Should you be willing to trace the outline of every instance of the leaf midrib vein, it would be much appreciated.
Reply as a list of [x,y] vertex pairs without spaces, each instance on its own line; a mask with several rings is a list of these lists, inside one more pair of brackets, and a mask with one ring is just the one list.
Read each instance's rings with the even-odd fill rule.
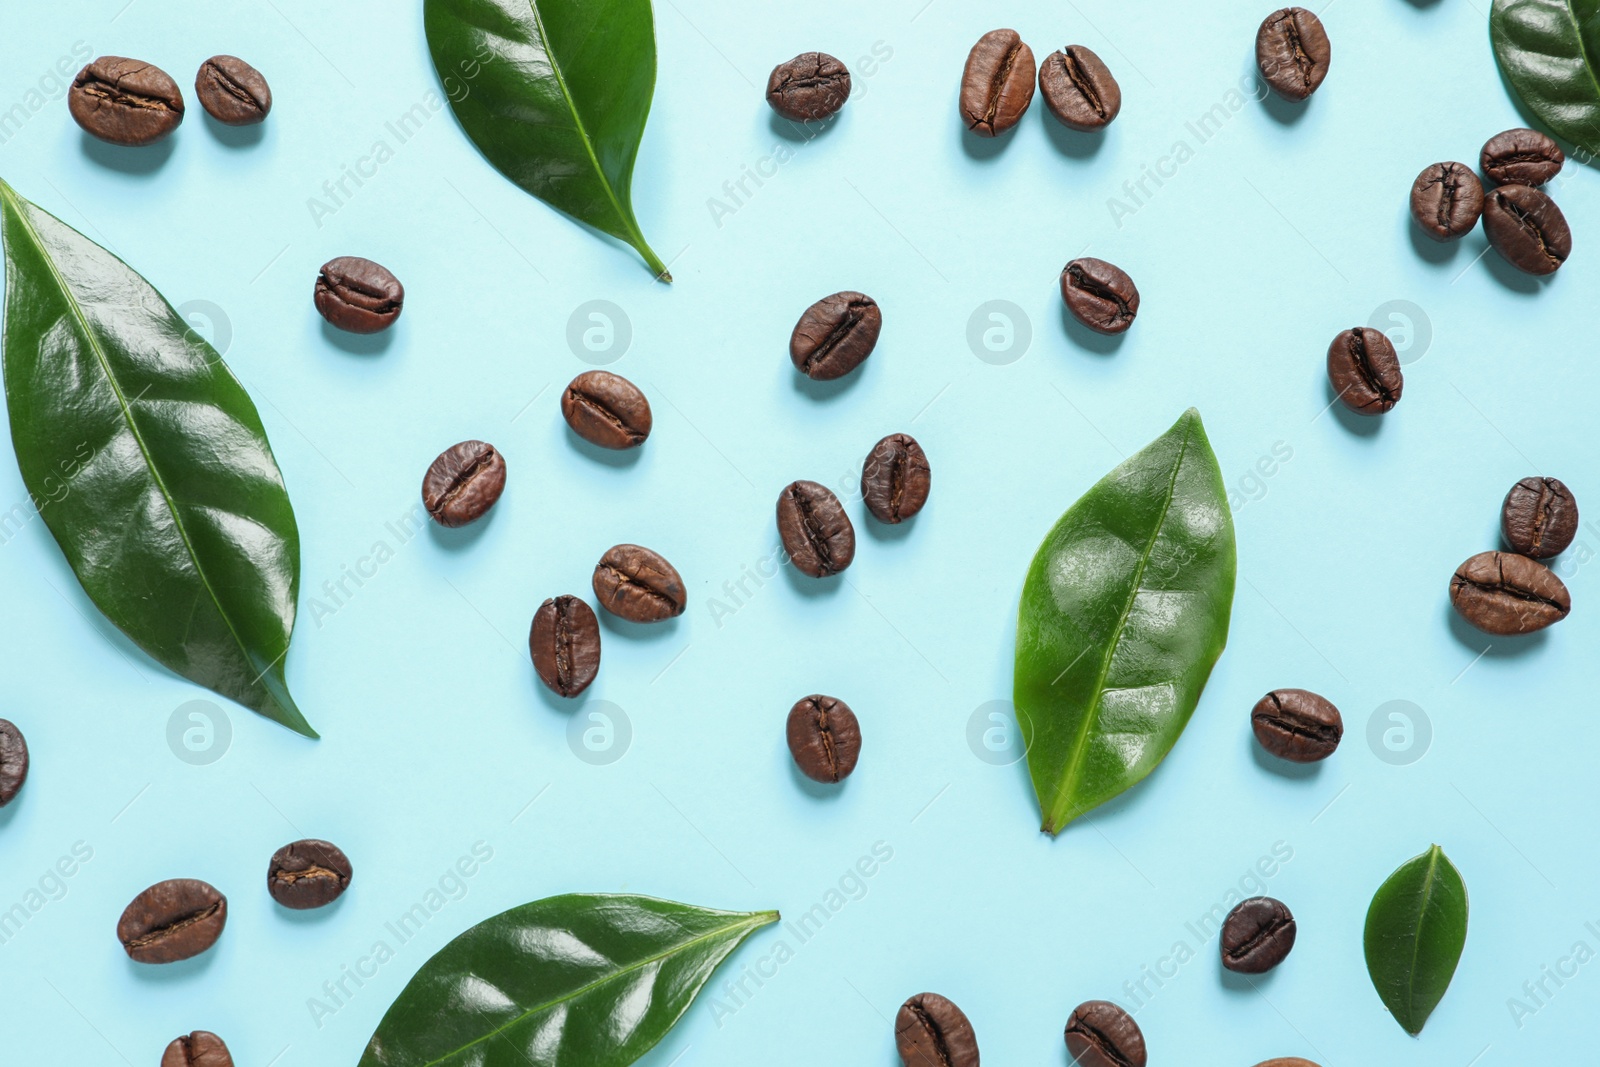
[[1435,886],[1440,852],[1436,847],[1430,850],[1428,867],[1425,873],[1424,889],[1417,915],[1417,924],[1412,946],[1412,956],[1406,979],[1407,1030],[1414,1019],[1415,1007],[1415,986],[1424,924]]

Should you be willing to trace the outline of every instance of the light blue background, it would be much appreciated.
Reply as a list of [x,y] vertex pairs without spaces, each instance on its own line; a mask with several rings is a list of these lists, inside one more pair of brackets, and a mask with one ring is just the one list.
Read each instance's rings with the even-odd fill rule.
[[[1331,77],[1304,109],[1252,100],[1252,37],[1268,5],[824,0],[762,12],[729,0],[661,0],[660,81],[634,188],[640,222],[678,279],[673,286],[500,178],[441,110],[403,144],[385,127],[437,91],[415,3],[67,0],[9,7],[0,34],[0,109],[43,83],[53,97],[0,146],[0,173],[20,192],[120,253],[217,340],[261,409],[296,504],[304,546],[301,615],[288,680],[324,740],[312,744],[230,704],[231,748],[210,766],[180,761],[166,739],[175,710],[208,694],[162,671],[97,616],[37,520],[0,544],[4,704],[33,745],[32,780],[0,818],[0,910],[20,901],[78,841],[94,855],[0,950],[5,1061],[154,1064],[173,1035],[203,1027],[225,1034],[241,1064],[354,1064],[384,1009],[429,954],[472,923],[526,900],[572,890],[640,892],[720,907],[805,913],[878,841],[894,852],[810,941],[768,929],[742,950],[648,1064],[895,1063],[890,1020],[905,996],[932,988],[965,1007],[991,1064],[1065,1062],[1061,1031],[1071,1007],[1163,969],[1138,1015],[1158,1063],[1240,1065],[1291,1054],[1324,1063],[1519,1064],[1590,1058],[1600,964],[1588,965],[1517,1025],[1506,1002],[1582,942],[1600,950],[1595,834],[1596,524],[1560,564],[1578,608],[1546,636],[1493,643],[1452,623],[1445,585],[1458,562],[1495,544],[1500,497],[1520,476],[1560,475],[1586,504],[1600,499],[1594,436],[1595,173],[1573,163],[1553,188],[1577,235],[1572,262],[1544,284],[1513,275],[1475,234],[1443,253],[1412,234],[1405,201],[1414,174],[1522,121],[1495,71],[1482,1],[1335,0],[1322,12],[1335,49]],[[979,760],[966,739],[975,711],[1009,695],[1015,604],[1031,552],[1067,505],[1191,405],[1199,406],[1237,504],[1240,578],[1230,643],[1185,738],[1150,782],[1050,841],[1022,769]],[[76,48],[157,62],[186,86],[207,55],[239,53],[267,73],[277,103],[258,140],[226,136],[195,107],[166,147],[134,154],[86,143],[48,73]],[[1438,841],[1470,886],[1473,924],[1456,983],[1418,1042],[1390,1021],[1364,974],[1360,930],[1370,894],[1397,865]],[[845,580],[819,585],[782,574],[731,602],[723,587],[770,557],[778,489],[801,476],[848,488],[873,441],[903,429],[925,444],[935,472],[932,504],[910,527],[889,534],[852,502],[861,549]],[[581,592],[601,551],[621,540],[656,546],[686,575],[693,604],[677,623],[635,633],[607,623],[604,668],[586,703],[561,707],[537,688],[523,638],[544,597]],[[1122,82],[1124,112],[1101,140],[1066,134],[1039,105],[998,145],[969,142],[955,113],[965,51],[994,24],[1015,25],[1041,56],[1070,41],[1096,48]],[[632,345],[612,366],[648,391],[657,429],[637,458],[610,462],[578,446],[557,413],[560,386],[586,367],[566,342],[573,311],[598,298],[623,309]],[[227,935],[200,960],[159,970],[130,964],[112,934],[121,908],[149,883],[177,875],[208,879],[231,897]],[[1301,940],[1285,967],[1253,984],[1228,979],[1189,924],[1220,903],[1273,847],[1293,853],[1263,884],[1297,913]],[[1332,336],[1395,300],[1414,303],[1404,402],[1378,423],[1329,412],[1322,357]],[[510,487],[490,520],[464,532],[393,536],[436,452],[469,436],[494,441],[509,459]],[[826,390],[796,380],[785,341],[805,305],[842,287],[871,292],[885,308],[884,340],[861,374]],[[373,346],[328,333],[309,300],[317,266],[337,254],[365,254],[394,268],[409,290],[400,326]],[[1321,690],[1346,713],[1344,748],[1311,774],[1286,774],[1254,753],[1247,710],[1280,685]],[[867,747],[855,778],[824,796],[793,774],[782,736],[788,705],[813,690],[845,697],[862,717]],[[838,124],[808,143],[774,120],[760,93],[772,64],[818,47],[856,69],[856,93]],[[1130,270],[1145,300],[1131,335],[1107,345],[1062,322],[1057,272],[1086,249]],[[322,914],[280,911],[261,885],[271,851],[300,835],[339,841],[358,869],[348,897]],[[1389,700],[1413,701],[1432,724],[1431,748],[1411,765],[1385,763],[1367,743],[1368,720]],[[982,362],[967,343],[968,318],[990,299],[1024,309],[1032,345],[1009,366]],[[607,766],[576,758],[568,725],[604,702],[625,710],[632,744]],[[405,946],[385,930],[480,841],[493,853]],[[394,155],[319,227],[307,203],[382,139]],[[1182,141],[1194,154],[1119,226],[1106,203]],[[395,955],[319,1020],[308,1003],[382,941]],[[321,592],[383,539],[394,555],[338,604]],[[735,1002],[723,982],[767,963],[781,938],[795,957]],[[10,457],[0,464],[0,511],[26,498]],[[1220,103],[1228,117],[1203,145],[1185,125]],[[1166,961],[1180,940],[1199,955],[1179,968]],[[728,200],[747,168],[770,176]]]

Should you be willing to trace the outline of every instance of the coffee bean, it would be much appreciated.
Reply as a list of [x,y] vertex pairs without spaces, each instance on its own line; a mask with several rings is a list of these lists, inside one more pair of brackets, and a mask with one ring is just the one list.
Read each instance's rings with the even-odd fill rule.
[[1118,116],[1121,104],[1121,87],[1098,55],[1086,46],[1071,45],[1048,56],[1040,65],[1038,87],[1048,108],[1061,123],[1075,130],[1087,132],[1104,128]]
[[349,859],[341,849],[326,840],[306,839],[283,846],[272,856],[267,877],[269,894],[280,905],[297,911],[323,907],[340,897],[349,886],[353,872]]
[[800,318],[792,333],[790,344],[791,359],[796,368],[813,380],[824,381],[837,379],[854,370],[872,354],[878,340],[882,325],[881,309],[873,299],[858,292],[843,291],[816,301]]
[[352,333],[369,334],[380,332],[392,326],[401,314],[405,296],[403,286],[393,273],[381,265],[361,257],[340,257],[326,263],[321,269],[314,290],[314,302],[319,313],[333,326]]
[[786,729],[787,742],[795,763],[808,778],[822,783],[837,783],[852,774],[859,757],[862,740],[858,720],[849,706],[836,698],[813,694],[797,702],[789,713]]
[[967,128],[979,136],[994,137],[1016,125],[1030,106],[1035,90],[1036,67],[1033,52],[1013,29],[997,29],[984,35],[970,51],[963,74],[960,95],[960,110]]
[[6,806],[18,795],[26,780],[29,768],[29,751],[24,737],[20,730],[9,721],[0,718],[0,807]]
[[648,400],[637,386],[623,377],[604,370],[592,370],[579,375],[568,386],[560,399],[563,416],[576,434],[588,442],[607,449],[623,450],[639,446],[647,439],[652,427],[652,413]]
[[76,77],[68,93],[69,111],[81,128],[99,139],[122,146],[143,146],[159,141],[170,134],[182,123],[185,103],[177,83],[159,68],[137,60],[105,55],[86,65]]
[[429,514],[440,525],[450,528],[460,527],[478,520],[494,506],[503,492],[506,479],[506,468],[502,455],[491,445],[475,439],[456,444],[439,455],[426,473],[422,488],[422,500]]
[[1480,164],[1485,174],[1496,184],[1519,184],[1529,186],[1541,186],[1559,174],[1565,162],[1564,152],[1554,140],[1540,132],[1525,127],[1505,131],[1492,137],[1481,149]]
[[1377,415],[1391,410],[1400,400],[1403,389],[1403,375],[1395,348],[1384,332],[1366,327],[1358,327],[1341,332],[1330,345],[1327,356],[1327,373],[1338,398],[1351,410],[1364,415]]
[[118,923],[117,936],[129,957],[138,963],[159,964],[178,962],[200,954],[213,946],[222,933],[227,917],[227,899],[208,883],[192,879],[174,879],[155,884],[140,894],[127,906]]
[[1316,1063],[1297,1057],[1281,1057],[1260,1063],[1255,1067],[1318,1067]]
[[1412,187],[1410,201],[1412,215],[1424,232],[1437,241],[1453,240],[1462,237],[1476,226],[1482,213],[1484,197],[1482,184],[1470,168],[1458,162],[1442,162],[1431,165],[1420,173]]
[[879,521],[889,524],[897,524],[917,514],[925,504],[930,493],[931,473],[926,454],[916,440],[908,434],[896,433],[885,437],[879,441],[867,458],[861,475],[861,489],[865,506]]
[[196,81],[197,97],[204,108],[216,121],[231,126],[256,125],[265,120],[272,106],[272,95],[267,82],[258,70],[245,61],[231,55],[217,55],[201,64]]
[[777,505],[777,520],[781,541],[793,565],[802,573],[815,578],[831,576],[844,571],[852,562],[855,550],[855,532],[847,513],[835,494],[818,483],[803,480],[792,483],[783,490]]
[[1262,974],[1276,967],[1288,956],[1294,945],[1296,937],[1296,923],[1289,909],[1281,902],[1266,896],[1243,900],[1228,916],[1221,931],[1220,944],[1223,967],[1231,971],[1244,974]]
[[686,590],[679,572],[664,558],[655,552],[637,545],[621,544],[608,550],[596,566],[592,581],[593,589],[601,606],[622,619],[637,623],[659,622],[682,614],[686,606]]
[[1147,1067],[1147,1053],[1144,1036],[1132,1016],[1115,1004],[1105,1001],[1089,1001],[1076,1008],[1066,1024],[1065,1040],[1068,1051],[1079,1067]]
[[817,121],[834,115],[843,107],[851,92],[851,77],[848,68],[833,56],[819,52],[807,52],[775,67],[769,77],[766,92],[767,102],[779,115],[797,122]]
[[1320,695],[1299,689],[1280,689],[1267,694],[1255,706],[1252,712],[1253,731],[1262,747],[1274,756],[1296,763],[1312,763],[1328,758],[1337,749],[1343,734],[1342,718],[1336,707]]
[[1315,14],[1303,8],[1293,7],[1280,9],[1267,17],[1260,26],[1256,42],[1257,64],[1264,81],[1278,94],[1290,100],[1299,101],[1306,99],[1322,84],[1329,71],[1331,59],[1331,45],[1322,23]]
[[1560,480],[1552,478],[1530,477],[1518,482],[1509,492],[1503,504],[1501,528],[1505,543],[1517,553],[1536,559],[1546,559],[1558,555],[1573,542],[1579,523],[1579,513],[1573,494]]
[[234,1062],[226,1045],[216,1034],[205,1031],[197,1031],[172,1041],[164,1052],[160,1067],[233,1067]]
[[1450,594],[1454,607],[1465,620],[1484,632],[1504,636],[1533,633],[1561,621],[1571,610],[1570,593],[1560,579],[1543,564],[1521,555],[1490,550],[1471,557],[1458,568],[1451,581]]
[[1486,193],[1482,219],[1484,230],[1492,246],[1512,265],[1528,273],[1541,276],[1553,273],[1565,262],[1572,250],[1571,232],[1563,213],[1553,200],[1540,190],[1525,185],[1507,184]]
[[539,678],[550,690],[563,697],[577,697],[596,679],[601,657],[601,636],[596,615],[587,603],[576,597],[564,595],[544,601],[533,618],[529,640],[531,658]]
[[1079,322],[1090,329],[1103,334],[1113,335],[1122,333],[1131,327],[1140,307],[1140,295],[1131,277],[1118,267],[1096,258],[1080,258],[1068,263],[1062,272],[1060,284],[1063,299],[1068,309]]
[[920,993],[906,1000],[897,1013],[895,1024],[896,1045],[904,1067],[979,1067],[980,1059],[974,1030],[969,1020],[957,1005],[937,993]]

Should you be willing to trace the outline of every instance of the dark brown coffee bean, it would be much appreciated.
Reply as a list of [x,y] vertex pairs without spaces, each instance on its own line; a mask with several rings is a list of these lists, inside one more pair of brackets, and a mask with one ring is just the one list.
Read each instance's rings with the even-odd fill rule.
[[272,95],[267,82],[258,70],[245,61],[231,55],[217,55],[200,66],[196,81],[197,98],[214,120],[229,126],[243,126],[257,124],[265,120],[272,106]]
[[1484,199],[1482,184],[1470,168],[1458,162],[1444,162],[1431,165],[1420,173],[1413,185],[1410,198],[1411,213],[1418,224],[1431,238],[1440,241],[1453,240],[1462,237],[1476,226],[1482,212]]
[[809,778],[822,783],[837,783],[850,775],[858,762],[862,740],[858,720],[849,706],[836,698],[813,694],[797,702],[790,711],[786,727],[787,742],[796,765]]
[[85,66],[76,77],[68,94],[69,111],[81,128],[99,139],[122,146],[143,146],[159,141],[173,132],[181,123],[184,113],[184,101],[177,83],[159,68],[137,60],[105,55]]
[[190,1034],[173,1040],[164,1052],[160,1067],[234,1067],[234,1062],[226,1045],[216,1034],[205,1031],[196,1031]]
[[922,993],[909,998],[898,1011],[895,1022],[896,1045],[904,1067],[979,1067],[980,1059],[974,1030],[969,1020],[957,1005],[939,994]]
[[1504,636],[1525,634],[1539,631],[1564,619],[1571,610],[1570,593],[1560,579],[1543,564],[1521,555],[1492,551],[1472,556],[1458,568],[1451,581],[1450,596],[1456,611],[1468,622],[1487,633]]
[[1573,494],[1560,480],[1552,478],[1530,477],[1520,481],[1510,490],[1503,503],[1501,527],[1505,543],[1517,553],[1536,559],[1546,559],[1558,555],[1573,543],[1579,522],[1579,512]]
[[802,315],[792,333],[790,345],[791,358],[796,368],[810,378],[821,381],[834,380],[854,370],[872,354],[878,340],[882,325],[881,309],[872,298],[855,291],[843,291],[817,301]]
[[1225,921],[1221,932],[1220,945],[1223,966],[1230,971],[1245,974],[1262,974],[1276,967],[1288,956],[1294,945],[1297,933],[1295,920],[1286,905],[1272,898],[1260,897],[1246,900],[1233,909]]
[[1086,132],[1104,128],[1118,116],[1121,104],[1121,87],[1098,55],[1085,46],[1071,45],[1048,56],[1039,67],[1039,90],[1052,114],[1065,125],[1073,129]]
[[1565,161],[1564,152],[1554,140],[1541,132],[1525,128],[1517,128],[1502,132],[1491,138],[1481,149],[1480,164],[1485,174],[1496,184],[1518,184],[1537,187],[1544,184],[1560,173]]
[[422,488],[422,500],[429,514],[440,525],[451,528],[463,526],[479,519],[493,507],[502,494],[506,480],[506,466],[502,456],[492,445],[470,439],[453,446],[439,455],[426,473]]
[[540,679],[552,691],[563,697],[577,697],[596,679],[601,657],[601,637],[597,617],[587,603],[576,597],[566,595],[544,601],[533,618],[529,640],[531,658]]
[[20,730],[8,720],[0,719],[0,807],[4,807],[16,797],[25,783],[29,768],[29,751],[24,737]]
[[636,623],[654,623],[681,615],[686,608],[686,590],[679,572],[664,558],[655,552],[637,545],[621,544],[608,550],[597,565],[591,581],[600,606],[621,618]]
[[1130,1014],[1113,1003],[1106,1001],[1090,1001],[1079,1006],[1069,1018],[1065,1032],[1066,1047],[1079,1067],[1147,1067],[1147,1050],[1142,1032]]
[[1343,729],[1342,717],[1334,705],[1319,695],[1300,689],[1280,689],[1267,694],[1255,706],[1252,712],[1253,731],[1262,747],[1274,756],[1297,763],[1311,763],[1326,759],[1334,753],[1341,741]]
[[1339,399],[1351,410],[1364,415],[1377,415],[1391,410],[1401,398],[1403,390],[1403,376],[1397,353],[1392,343],[1383,332],[1367,327],[1359,327],[1341,332],[1330,345],[1327,356],[1327,373]]
[[192,879],[174,879],[155,884],[140,894],[127,906],[118,923],[117,935],[129,957],[138,963],[159,964],[178,962],[200,954],[213,946],[222,933],[227,917],[227,899],[208,883]]
[[792,483],[783,490],[777,505],[777,522],[782,543],[793,565],[802,573],[815,578],[831,576],[844,571],[852,562],[855,550],[855,532],[847,513],[835,494],[818,483],[803,480]]
[[637,386],[623,377],[604,370],[592,370],[579,375],[569,384],[560,401],[563,416],[576,434],[591,443],[604,448],[622,450],[639,446],[647,439],[652,427],[652,413],[648,400]]
[[1264,20],[1259,29],[1256,42],[1257,65],[1264,80],[1275,92],[1288,99],[1298,101],[1308,98],[1323,82],[1329,71],[1331,59],[1331,45],[1322,23],[1315,14],[1303,8],[1292,7],[1278,10]]
[[341,849],[327,841],[308,839],[295,842],[280,848],[271,859],[267,878],[269,894],[279,905],[296,910],[307,910],[325,906],[340,897],[349,886],[353,871],[349,859]]
[[879,521],[889,524],[897,524],[917,514],[926,503],[931,487],[931,472],[926,454],[916,440],[908,434],[895,433],[880,440],[869,455],[864,465],[861,480],[861,490],[866,507]]
[[1140,308],[1140,295],[1131,277],[1118,267],[1096,258],[1080,258],[1068,263],[1062,272],[1060,284],[1063,299],[1068,309],[1079,322],[1090,329],[1103,334],[1113,335],[1122,333],[1131,327]]
[[326,263],[321,269],[314,290],[314,302],[319,313],[333,326],[352,333],[369,334],[380,332],[392,326],[400,316],[405,298],[404,288],[393,273],[375,262],[359,257],[340,257]]
[[775,67],[769,78],[766,91],[767,101],[774,111],[788,119],[801,122],[822,120],[836,114],[844,105],[851,93],[851,77],[848,68],[833,56],[819,52],[807,52]]
[[1482,219],[1484,230],[1492,246],[1512,265],[1528,273],[1541,276],[1554,273],[1568,258],[1572,249],[1572,238],[1569,226],[1558,205],[1542,191],[1525,185],[1507,184],[1486,193]]
[[1030,106],[1035,90],[1036,67],[1033,52],[1013,29],[997,29],[984,35],[970,51],[963,74],[960,96],[960,110],[967,128],[979,136],[994,137],[1016,125]]

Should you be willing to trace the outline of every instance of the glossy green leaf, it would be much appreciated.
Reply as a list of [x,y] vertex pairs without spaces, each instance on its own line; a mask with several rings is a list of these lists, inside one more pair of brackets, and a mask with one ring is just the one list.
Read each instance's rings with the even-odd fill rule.
[[752,932],[779,919],[777,912],[723,912],[639,896],[576,894],[545,898],[489,918],[456,938],[422,966],[382,1019],[361,1060],[360,1067],[625,1067],[657,1044],[681,1017],[717,966]]
[[1593,153],[1600,153],[1600,38],[1600,0],[1494,0],[1490,18],[1492,44],[1502,70],[1526,106],[1555,133]]
[[1449,987],[1463,951],[1468,927],[1468,897],[1462,877],[1437,844],[1427,852],[1403,864],[1377,891],[1367,913],[1364,941],[1367,966],[1377,992],[1398,1023],[1413,1036],[1419,1033]]
[[652,100],[656,74],[656,55],[651,0],[424,0],[424,22],[433,61],[456,114],[468,136],[495,167],[523,189],[573,217],[634,247],[661,280],[672,281],[665,265],[648,245],[636,220],[631,200],[633,170]]
[[26,487],[89,597],[134,642],[174,671],[305,735],[316,737],[288,693],[283,670],[295,617],[299,574],[299,537],[290,501],[256,409],[220,357],[143,278],[112,254],[0,183],[0,224],[5,250],[4,382],[15,451]]
[[1145,778],[1170,751],[1188,722],[1227,639],[1236,574],[1234,530],[1221,474],[1197,411],[1189,409],[1168,432],[1112,471],[1066,512],[1039,549],[1026,578],[1019,615],[1014,682],[1014,700],[1046,832],[1054,834],[1077,817],[1115,797]]

